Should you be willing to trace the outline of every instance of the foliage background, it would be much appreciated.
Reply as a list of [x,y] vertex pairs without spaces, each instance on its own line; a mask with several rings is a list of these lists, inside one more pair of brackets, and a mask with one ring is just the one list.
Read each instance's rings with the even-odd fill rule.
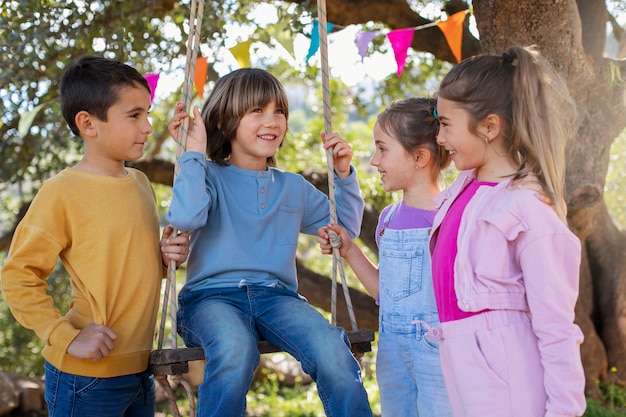
[[[130,63],[142,72],[183,73],[189,2],[165,2],[51,1],[6,1],[0,3],[0,132],[2,139],[0,143],[0,231],[2,236],[13,227],[12,221],[43,180],[79,159],[81,142],[72,137],[60,116],[57,87],[60,76],[67,64],[82,53],[96,53]],[[254,40],[254,65],[266,68],[282,79],[293,98],[290,121],[290,134],[278,156],[280,168],[293,171],[303,171],[312,167],[324,169],[326,163],[319,141],[319,132],[323,130],[319,67],[271,55],[262,55],[266,44],[275,51],[277,47],[253,12],[260,2],[250,1],[209,1],[207,9],[220,13],[206,13],[202,31],[202,53],[218,63],[227,59],[226,46],[234,40],[226,36],[234,27],[245,26]],[[391,100],[412,95],[432,95],[439,79],[449,66],[428,54],[411,51],[403,77],[392,76],[374,85],[347,85],[337,78],[332,78],[333,128],[341,132],[353,144],[363,192],[368,202],[379,209],[399,196],[384,194],[376,172],[367,166],[371,151],[371,130],[376,114]],[[41,343],[31,332],[16,324],[4,302],[0,305],[0,370],[21,375],[42,375]],[[626,139],[624,134],[613,143],[610,164],[605,187],[605,201],[613,218],[622,229],[626,226],[626,210],[624,206]],[[165,128],[175,101],[179,99],[179,87],[166,97],[158,97],[151,114],[154,126],[153,140],[147,149],[146,157],[173,161],[174,149]],[[297,5],[275,1],[278,20],[289,20],[294,34],[306,34],[311,18],[311,4]],[[49,281],[49,290],[62,311],[69,304],[69,291],[64,271],[59,267]],[[329,260],[315,256],[315,245],[311,238],[302,237],[301,251],[315,270],[326,273],[330,270]],[[428,10],[432,19],[443,17],[442,3],[437,1],[411,1],[415,10]],[[170,188],[154,184],[162,213],[167,209]],[[389,52],[381,41],[373,45],[373,53]],[[363,28],[374,29],[382,27],[371,22]],[[357,286],[356,280],[350,275],[351,284]],[[619,9],[623,2],[612,2]],[[201,104],[201,98],[195,97],[195,103]]]

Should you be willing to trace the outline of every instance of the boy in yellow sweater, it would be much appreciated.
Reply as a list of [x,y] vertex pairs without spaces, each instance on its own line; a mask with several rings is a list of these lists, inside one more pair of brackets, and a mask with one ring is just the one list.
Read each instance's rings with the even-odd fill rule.
[[[42,353],[45,360],[45,396],[50,416],[134,416],[154,416],[155,402],[153,377],[146,372],[156,323],[161,282],[168,261],[185,262],[189,249],[189,234],[172,235],[172,228],[167,226],[159,239],[159,220],[153,190],[147,177],[140,171],[125,167],[125,161],[140,158],[152,129],[148,116],[150,104],[150,85],[137,70],[120,62],[99,57],[83,56],[66,70],[60,84],[61,109],[72,132],[84,141],[84,156],[75,166],[65,169],[42,185],[25,216],[16,229],[1,276],[2,290],[14,316],[25,327],[33,330],[46,343]],[[66,313],[59,312],[48,294],[46,280],[60,258],[71,279],[72,301]]]

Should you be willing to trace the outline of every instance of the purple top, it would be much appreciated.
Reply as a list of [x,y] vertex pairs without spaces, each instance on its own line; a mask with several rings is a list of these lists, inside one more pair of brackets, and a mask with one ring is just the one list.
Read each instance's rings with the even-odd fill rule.
[[387,215],[394,205],[394,204],[388,206],[384,208],[380,215],[378,224],[376,230],[376,240],[378,246],[380,242],[381,231],[386,228],[397,230],[413,229],[420,228],[429,228],[432,226],[436,210],[430,210],[415,208],[405,205],[403,201],[401,201],[390,219],[387,219]]

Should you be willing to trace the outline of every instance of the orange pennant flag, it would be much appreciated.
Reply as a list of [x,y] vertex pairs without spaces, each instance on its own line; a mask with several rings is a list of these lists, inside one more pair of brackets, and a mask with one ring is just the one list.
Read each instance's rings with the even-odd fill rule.
[[457,60],[457,62],[460,62],[462,58],[461,47],[462,47],[463,25],[468,10],[463,10],[450,16],[444,21],[438,21],[436,24],[443,34],[448,44],[451,51]]
[[200,98],[203,98],[204,93],[204,89],[206,82],[207,77],[208,63],[207,58],[201,57],[197,57],[194,75],[194,84],[196,91]]

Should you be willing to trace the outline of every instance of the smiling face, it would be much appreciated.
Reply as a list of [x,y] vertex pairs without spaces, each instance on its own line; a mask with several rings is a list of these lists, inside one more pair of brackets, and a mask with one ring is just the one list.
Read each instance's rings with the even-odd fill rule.
[[467,111],[458,106],[452,101],[439,97],[437,101],[437,110],[440,127],[437,139],[437,143],[445,148],[450,154],[450,158],[458,170],[465,170],[479,168],[487,163],[487,142],[481,138],[479,132],[475,133],[471,132],[469,128],[471,120]]
[[417,178],[418,171],[415,156],[407,152],[397,139],[389,135],[382,130],[377,122],[374,128],[374,136],[375,152],[370,160],[370,164],[378,169],[383,185],[384,190],[388,192],[400,190],[405,190],[411,187]]
[[278,106],[272,101],[262,107],[251,107],[244,115],[239,122],[235,137],[231,142],[232,150],[229,161],[233,165],[243,169],[258,170],[265,170],[267,166],[267,159],[275,155],[283,140],[287,130],[287,120],[285,110]]
[[450,158],[458,170],[464,170],[475,169],[478,180],[482,181],[499,182],[503,179],[515,174],[519,167],[506,148],[501,134],[502,118],[495,114],[488,114],[484,119],[477,122],[474,129],[469,129],[473,123],[468,112],[453,101],[439,97],[437,107],[440,124],[439,134],[437,140],[438,144],[444,147],[450,154]]

